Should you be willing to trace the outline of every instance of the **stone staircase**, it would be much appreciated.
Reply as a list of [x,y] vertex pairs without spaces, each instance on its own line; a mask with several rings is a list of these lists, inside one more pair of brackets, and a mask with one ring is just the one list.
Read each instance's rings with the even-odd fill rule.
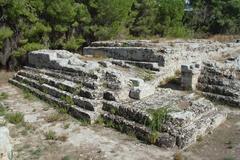
[[77,77],[73,78],[72,76],[73,81],[69,81],[70,77],[67,78],[66,75],[59,73],[59,71],[47,71],[43,69],[38,69],[27,67],[25,69],[18,72],[14,78],[9,80],[9,82],[19,87],[27,90],[34,94],[38,97],[45,100],[58,105],[63,106],[68,109],[70,113],[77,118],[81,118],[92,123],[97,119],[100,114],[101,110],[101,103],[98,99],[100,95],[94,88],[96,87],[96,84],[90,84],[90,82],[82,83],[77,83]]
[[135,72],[139,73],[139,68],[134,67],[126,68],[114,64],[112,59],[104,60],[100,61],[83,59],[88,57],[83,57],[79,58],[77,55],[64,51],[55,51],[42,50],[29,53],[29,66],[25,67],[16,74],[9,82],[34,94],[38,97],[46,101],[67,109],[68,113],[79,119],[92,123],[96,122],[101,117],[106,125],[128,134],[136,136],[139,139],[147,143],[156,145],[161,147],[172,148],[176,147],[182,149],[187,147],[197,141],[198,137],[203,136],[221,124],[225,120],[226,115],[218,111],[214,105],[209,101],[197,95],[181,91],[175,91],[170,89],[156,88],[151,81],[145,81]]
[[[103,110],[106,112],[102,115],[106,124],[120,131],[131,135],[133,134],[139,139],[145,142],[156,145],[160,147],[171,148],[175,147],[183,149],[187,147],[198,140],[199,137],[201,137],[210,132],[222,123],[226,119],[226,114],[220,112],[215,108],[211,102],[202,98],[197,98],[195,99],[190,99],[185,101],[189,104],[183,109],[181,109],[181,104],[178,104],[173,101],[173,106],[167,114],[166,112],[165,118],[162,123],[160,128],[157,130],[152,128],[152,125],[156,119],[153,114],[149,113],[147,109],[141,109],[136,106],[141,106],[141,102],[134,103],[128,104],[121,104],[114,102],[103,102]],[[157,98],[161,98],[161,96],[152,96],[153,99]],[[160,120],[164,115],[159,115]],[[154,111],[160,111],[159,108]]]
[[229,105],[236,107],[240,107],[240,80],[237,74],[239,74],[237,70],[233,64],[229,68],[225,66],[226,67],[221,67],[219,63],[217,67],[217,64],[205,63],[205,64],[201,72],[201,74],[198,80],[197,88],[202,91],[204,95],[210,99],[211,99],[218,102],[222,102]]

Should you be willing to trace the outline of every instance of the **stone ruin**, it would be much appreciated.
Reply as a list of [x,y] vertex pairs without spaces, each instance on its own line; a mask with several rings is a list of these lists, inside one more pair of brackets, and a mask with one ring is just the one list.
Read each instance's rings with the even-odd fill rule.
[[[101,119],[107,126],[112,127],[124,133],[133,134],[139,139],[145,142],[156,145],[160,147],[172,148],[176,147],[182,149],[187,147],[195,142],[198,138],[212,131],[224,121],[227,115],[218,110],[211,101],[194,91],[198,88],[202,93],[215,99],[225,101],[239,105],[239,76],[239,70],[232,77],[227,73],[222,74],[222,70],[212,65],[208,64],[202,67],[202,61],[207,59],[212,60],[216,56],[223,55],[225,51],[233,52],[240,48],[240,45],[236,43],[223,43],[204,40],[198,40],[184,41],[178,40],[176,41],[155,42],[153,41],[115,41],[95,42],[89,47],[84,48],[83,55],[74,54],[63,50],[42,50],[30,52],[28,55],[29,65],[20,70],[9,82],[19,87],[27,90],[44,100],[62,107],[65,107],[72,116],[87,121],[92,124]],[[181,85],[183,89],[193,90],[192,92],[159,87],[160,82],[167,82],[168,78],[173,76],[182,70],[182,76]]]

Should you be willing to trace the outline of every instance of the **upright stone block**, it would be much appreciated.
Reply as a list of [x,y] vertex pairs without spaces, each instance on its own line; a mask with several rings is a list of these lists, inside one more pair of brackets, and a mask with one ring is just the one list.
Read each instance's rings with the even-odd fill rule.
[[198,78],[200,74],[200,65],[198,64],[192,64],[190,65],[182,65],[181,68],[181,87],[185,90],[194,90],[196,89],[197,81],[198,83]]

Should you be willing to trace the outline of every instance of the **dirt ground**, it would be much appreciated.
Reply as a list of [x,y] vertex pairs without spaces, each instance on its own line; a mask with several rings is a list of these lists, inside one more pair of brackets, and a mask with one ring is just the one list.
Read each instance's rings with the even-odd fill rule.
[[[95,125],[89,126],[61,112],[50,105],[38,99],[7,83],[8,78],[12,76],[13,73],[1,71],[0,74],[0,93],[7,93],[8,97],[2,101],[8,108],[8,113],[20,112],[24,114],[24,121],[27,123],[15,125],[7,122],[6,126],[9,128],[14,150],[14,158],[17,160],[165,160],[172,159],[181,160],[185,159],[190,160],[240,160],[240,110],[229,108],[224,105],[220,108],[229,113],[228,120],[212,133],[198,140],[198,142],[187,149],[181,152],[174,150],[167,150],[151,145],[144,144],[133,137],[120,133],[112,129],[104,127],[100,125]],[[0,116],[0,120],[3,120],[4,118]],[[177,152],[177,156],[173,155]],[[49,133],[54,133],[53,135]]]

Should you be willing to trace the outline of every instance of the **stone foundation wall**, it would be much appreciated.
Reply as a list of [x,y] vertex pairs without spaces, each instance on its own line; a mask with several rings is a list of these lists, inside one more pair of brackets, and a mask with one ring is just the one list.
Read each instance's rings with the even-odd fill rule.
[[237,70],[237,66],[231,63],[227,64],[205,63],[200,76],[198,80],[198,83],[197,88],[202,91],[203,91],[204,96],[205,95],[209,98],[215,101],[225,103],[232,106],[240,107],[240,78],[238,77],[239,73],[239,70]]

